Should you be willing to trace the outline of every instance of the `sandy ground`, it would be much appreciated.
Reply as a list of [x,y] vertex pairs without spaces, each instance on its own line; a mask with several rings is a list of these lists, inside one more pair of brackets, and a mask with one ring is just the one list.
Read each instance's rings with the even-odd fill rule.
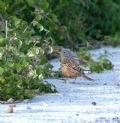
[[[105,48],[102,48],[97,50],[91,51],[95,58],[106,49],[107,50],[113,55],[108,59],[112,60],[112,61],[114,65],[114,69],[110,71],[104,71],[103,73],[97,74],[89,74],[90,77],[95,79],[96,81],[92,82],[79,77],[76,80],[72,79],[67,79],[67,84],[66,82],[65,84],[63,80],[53,79],[49,79],[45,80],[47,81],[54,84],[57,88],[59,92],[60,93],[50,94],[44,94],[37,96],[30,100],[30,102],[26,104],[22,103],[17,103],[13,113],[4,113],[3,110],[6,106],[6,104],[0,104],[0,123],[120,123],[120,48],[114,48],[109,47]],[[51,61],[51,63],[54,64],[54,70],[58,70],[60,64],[58,59]],[[96,105],[91,104],[96,102]]]

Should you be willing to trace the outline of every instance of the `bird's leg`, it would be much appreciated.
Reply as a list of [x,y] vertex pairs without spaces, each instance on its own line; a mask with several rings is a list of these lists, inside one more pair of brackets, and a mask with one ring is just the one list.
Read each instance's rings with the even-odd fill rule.
[[75,79],[71,79],[73,80],[71,81],[70,82],[71,78],[62,78],[59,80],[63,80],[63,83],[70,83],[75,84],[76,78]]
[[67,83],[67,78],[60,78],[60,80],[63,80],[63,83]]
[[75,83],[77,78],[76,77],[74,82]]
[[73,80],[74,81],[70,83],[74,84],[76,83],[76,78]]

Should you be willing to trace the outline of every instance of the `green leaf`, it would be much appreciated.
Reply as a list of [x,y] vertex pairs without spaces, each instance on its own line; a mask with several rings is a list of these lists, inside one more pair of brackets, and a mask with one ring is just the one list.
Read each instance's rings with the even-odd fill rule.
[[4,68],[0,67],[0,75],[2,75],[4,71]]
[[35,19],[36,21],[40,21],[42,18],[43,17],[39,14],[40,15],[36,15]]
[[42,9],[48,9],[49,5],[50,4],[46,1],[48,0],[41,0],[40,3],[40,7],[41,5]]
[[35,21],[32,22],[33,26],[34,26],[38,25],[38,21],[33,20]]
[[27,2],[29,5],[30,6],[35,5],[33,4],[37,1],[33,0],[27,0]]
[[0,48],[0,58],[1,60],[4,53],[4,49],[2,48]]
[[21,21],[21,19],[20,19],[15,16],[11,16],[11,20],[13,24],[17,27],[20,25]]
[[39,24],[37,24],[37,28],[38,28],[40,32],[44,30],[44,29],[43,25]]
[[2,37],[0,37],[0,46],[5,46],[6,42],[6,39]]
[[50,45],[47,51],[48,55],[49,54],[53,53],[53,49]]

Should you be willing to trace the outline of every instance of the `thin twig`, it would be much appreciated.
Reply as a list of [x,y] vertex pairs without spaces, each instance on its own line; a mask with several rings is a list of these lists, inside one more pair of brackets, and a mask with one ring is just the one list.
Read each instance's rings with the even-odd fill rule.
[[8,36],[8,30],[7,19],[5,22],[5,28],[6,26],[5,33],[5,37],[7,40]]

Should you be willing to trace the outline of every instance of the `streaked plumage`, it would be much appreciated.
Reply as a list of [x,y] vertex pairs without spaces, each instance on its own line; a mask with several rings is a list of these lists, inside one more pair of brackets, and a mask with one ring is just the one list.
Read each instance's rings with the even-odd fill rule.
[[87,76],[86,75],[83,70],[80,66],[80,64],[77,59],[75,55],[71,53],[71,51],[67,49],[62,48],[59,53],[60,53],[61,61],[61,70],[64,76],[67,77],[76,77],[81,76],[87,79],[88,80],[94,80],[89,77]]

